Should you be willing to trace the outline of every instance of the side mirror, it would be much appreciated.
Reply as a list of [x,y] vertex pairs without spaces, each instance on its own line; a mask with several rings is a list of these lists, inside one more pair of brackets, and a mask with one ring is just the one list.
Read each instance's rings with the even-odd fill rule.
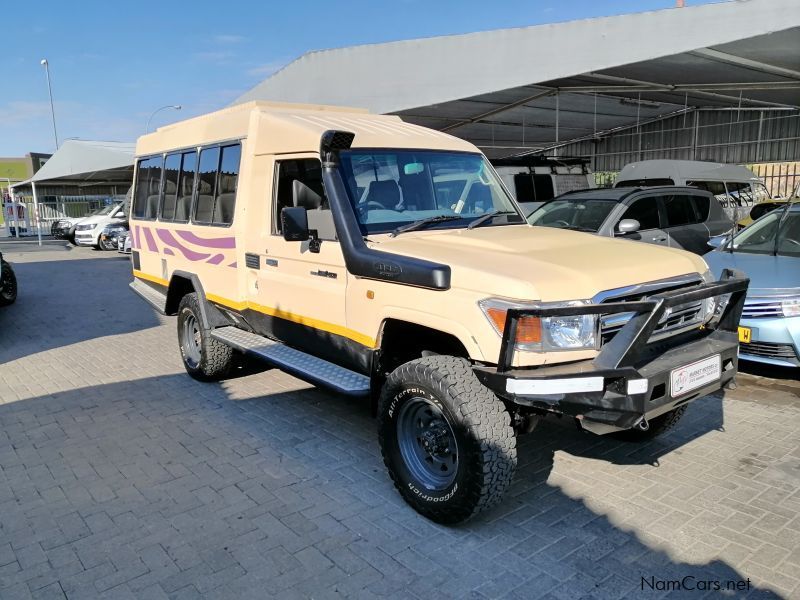
[[707,241],[707,245],[713,248],[720,248],[726,241],[730,237],[727,233],[722,235],[712,237]]
[[307,241],[310,237],[307,212],[306,208],[302,207],[284,207],[281,212],[281,221],[283,238],[287,241]]
[[623,235],[638,232],[641,226],[639,221],[634,219],[624,219],[619,222],[617,229],[618,233],[623,234]]

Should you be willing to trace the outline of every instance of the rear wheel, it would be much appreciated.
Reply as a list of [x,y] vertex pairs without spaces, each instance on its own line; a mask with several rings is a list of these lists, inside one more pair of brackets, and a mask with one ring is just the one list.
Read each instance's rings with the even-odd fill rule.
[[468,361],[456,357],[436,355],[415,360],[400,366],[388,377],[379,402],[379,439],[385,464],[400,494],[418,512],[436,522],[452,524],[464,521],[499,502],[512,480],[516,464],[516,443],[510,417],[501,401],[476,378]]
[[233,349],[219,341],[212,338],[209,329],[203,326],[198,296],[195,292],[184,296],[179,304],[177,321],[179,345],[184,365],[187,373],[196,379],[206,381],[218,380],[228,375],[233,365]]
[[102,251],[108,251],[116,249],[116,245],[108,240],[103,240],[101,236],[98,240],[97,248]]
[[686,411],[688,405],[684,405],[654,418],[648,422],[648,430],[642,430],[637,428],[626,430],[612,434],[618,439],[631,442],[643,442],[651,440],[675,427]]
[[0,306],[6,306],[11,304],[17,299],[17,282],[15,274],[11,267],[7,262],[3,261],[2,266],[2,278],[0,281]]

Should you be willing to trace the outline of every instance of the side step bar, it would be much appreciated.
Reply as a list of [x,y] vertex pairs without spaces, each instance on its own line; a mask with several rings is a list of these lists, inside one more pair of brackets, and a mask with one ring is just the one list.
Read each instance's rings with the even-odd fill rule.
[[165,315],[166,299],[166,294],[162,293],[146,284],[138,279],[134,279],[129,285],[131,289],[147,302],[161,314]]
[[262,359],[306,381],[326,387],[350,396],[367,396],[370,391],[370,381],[369,377],[287,346],[283,344],[231,326],[214,329],[210,335],[221,342],[238,350]]

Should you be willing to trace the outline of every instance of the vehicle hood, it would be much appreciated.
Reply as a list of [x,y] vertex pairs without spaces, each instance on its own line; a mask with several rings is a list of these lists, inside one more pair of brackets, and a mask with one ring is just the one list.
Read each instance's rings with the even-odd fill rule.
[[778,256],[754,254],[720,251],[712,251],[704,257],[715,276],[718,277],[724,268],[737,269],[744,272],[750,279],[749,289],[780,288],[800,288],[800,258],[785,256]]
[[114,220],[107,215],[97,215],[93,216],[88,216],[74,222],[73,224],[77,225],[100,224],[98,223],[110,222]]
[[504,226],[405,233],[393,238],[381,236],[370,246],[377,250],[415,257],[449,265],[452,271],[451,287],[471,290],[505,298],[551,301],[587,299],[602,291],[692,273],[703,273],[707,268],[701,257],[684,251],[627,240],[618,240],[569,230],[523,225]]

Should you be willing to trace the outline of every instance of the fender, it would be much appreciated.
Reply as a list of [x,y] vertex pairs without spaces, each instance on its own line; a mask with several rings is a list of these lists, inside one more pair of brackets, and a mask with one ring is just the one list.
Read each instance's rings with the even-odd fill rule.
[[172,274],[167,294],[166,308],[165,310],[166,314],[173,315],[177,313],[177,308],[185,291],[178,282],[179,279],[188,280],[198,296],[200,308],[202,325],[206,328],[212,329],[232,325],[231,320],[218,308],[206,299],[205,293],[199,278],[196,274],[180,270],[175,270]]
[[339,152],[350,148],[355,135],[349,132],[328,130],[321,137],[320,152],[323,179],[340,245],[348,272],[355,276],[370,279],[437,290],[446,290],[450,288],[451,271],[449,266],[421,259],[370,249],[365,243],[352,205],[348,198],[339,168]]

